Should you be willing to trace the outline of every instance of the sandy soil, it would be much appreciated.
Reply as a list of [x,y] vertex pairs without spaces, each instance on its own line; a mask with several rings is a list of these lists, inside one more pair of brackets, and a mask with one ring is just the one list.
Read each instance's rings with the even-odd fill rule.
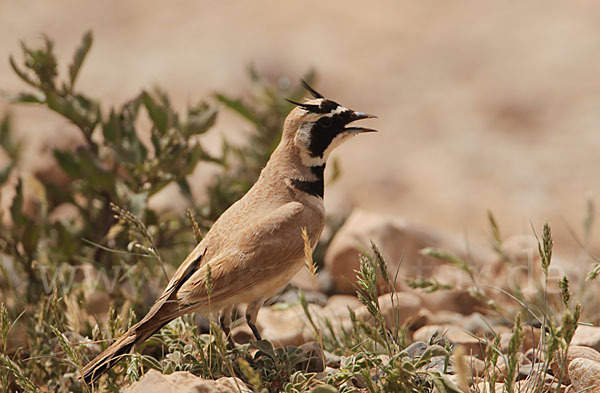
[[[178,107],[216,90],[237,94],[248,87],[244,69],[251,63],[271,77],[287,76],[295,80],[311,66],[320,72],[319,90],[347,106],[380,115],[372,124],[382,132],[351,141],[336,152],[347,175],[327,190],[327,206],[334,211],[356,206],[399,215],[455,233],[468,232],[471,237],[485,237],[487,208],[495,212],[505,233],[530,232],[530,221],[539,229],[545,217],[550,219],[558,240],[558,249],[573,251],[575,243],[567,232],[570,225],[579,233],[587,196],[597,201],[600,190],[600,129],[600,3],[587,1],[565,3],[556,1],[494,2],[382,1],[369,3],[356,1],[243,2],[229,1],[97,1],[55,0],[51,2],[1,0],[0,5],[0,88],[11,92],[23,88],[6,61],[9,54],[19,54],[19,39],[34,43],[42,32],[54,38],[64,65],[86,29],[93,29],[96,42],[80,79],[80,87],[108,104],[118,104],[154,82],[168,89]],[[15,108],[18,129],[32,141],[27,165],[36,166],[38,150],[50,134],[72,132],[65,122],[35,108]],[[227,134],[240,128],[240,124],[224,115],[217,126]],[[6,102],[0,100],[0,112],[6,111]]]

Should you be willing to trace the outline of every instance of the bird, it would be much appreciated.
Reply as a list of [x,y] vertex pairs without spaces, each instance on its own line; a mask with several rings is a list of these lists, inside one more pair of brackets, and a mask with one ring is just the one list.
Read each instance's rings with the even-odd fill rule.
[[131,327],[104,351],[82,368],[81,379],[88,384],[93,383],[127,354],[171,321],[192,311],[211,316],[219,312],[223,332],[230,338],[231,313],[237,304],[248,304],[245,313],[246,321],[258,341],[262,337],[256,325],[258,311],[268,299],[280,292],[305,263],[303,230],[314,251],[325,224],[324,191],[324,175],[327,159],[336,147],[356,135],[377,130],[351,125],[354,121],[377,117],[372,114],[354,111],[324,97],[303,80],[303,85],[313,97],[300,102],[286,100],[295,105],[284,121],[281,139],[255,183],[243,197],[229,207],[214,223],[211,228],[178,268],[162,294],[142,319]]

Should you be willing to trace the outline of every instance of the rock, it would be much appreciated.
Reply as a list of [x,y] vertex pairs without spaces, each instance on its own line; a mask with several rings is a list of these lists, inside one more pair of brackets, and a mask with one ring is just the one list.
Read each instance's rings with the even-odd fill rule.
[[454,373],[450,365],[451,364],[446,365],[446,356],[433,356],[427,365],[425,365],[423,369],[427,371],[440,372],[438,373],[443,374]]
[[[511,293],[517,290],[527,297],[538,293],[540,285],[544,282],[543,273],[539,259],[537,238],[532,235],[516,235],[505,238],[502,245],[502,253],[511,259],[512,263],[500,260],[495,264],[496,268],[487,271],[493,275],[484,274],[485,280],[494,286],[501,288]],[[576,283],[581,275],[581,269],[569,259],[565,260],[558,255],[554,254],[550,268],[550,276],[557,278],[565,275],[573,280],[572,285]],[[498,292],[491,292],[490,295],[501,305],[513,304],[512,300]],[[552,278],[548,283],[548,293],[560,294],[560,290],[557,284],[558,280]]]
[[[290,286],[289,288],[282,293],[272,299],[273,303],[279,303],[296,304],[300,303],[300,292],[296,289]],[[306,301],[308,303],[316,304],[320,306],[325,306],[327,303],[327,296],[320,292],[312,291],[304,291],[303,294]]]
[[424,326],[432,324],[431,320],[432,314],[429,310],[425,308],[421,308],[415,316],[411,318],[409,326],[408,325],[409,330],[414,331]]
[[417,357],[422,356],[425,352],[428,347],[428,344],[422,341],[418,341],[414,342],[402,351],[402,352],[407,354],[411,359]]
[[[403,220],[383,215],[356,210],[349,217],[333,239],[327,250],[325,257],[325,265],[333,277],[334,286],[337,293],[355,294],[356,274],[355,270],[359,269],[359,253],[370,249],[370,239],[376,244],[387,262],[390,274],[393,278],[396,270],[400,266],[400,277],[406,277],[429,276],[434,267],[440,265],[439,261],[421,255],[419,251],[425,247],[440,245],[439,235]],[[385,286],[382,280],[378,280],[380,290],[384,290]],[[402,282],[395,283],[399,290],[402,286]]]
[[[481,335],[485,335],[489,334],[493,336],[498,333],[498,329],[496,327],[492,328],[489,326],[493,326],[495,321],[477,312],[471,314],[466,316],[463,314],[453,311],[440,310],[435,313],[431,312],[428,319],[430,325],[452,325],[460,327],[474,334]],[[500,329],[504,332],[503,328]]]
[[529,377],[538,378],[535,376],[547,375],[548,370],[544,368],[546,364],[542,363],[534,363],[536,364],[528,363],[521,363],[518,372],[519,372],[518,379],[525,379]]
[[[309,309],[311,313],[312,319],[320,331],[324,334],[330,334],[328,325],[326,321],[328,321],[336,335],[341,335],[343,330],[348,331],[352,329],[352,324],[349,316],[348,307],[354,310],[363,308],[357,298],[350,296],[333,296],[325,307],[321,308],[309,304]],[[302,337],[304,342],[316,340],[314,327],[307,321],[305,321]]]
[[502,356],[498,356],[495,369],[499,375],[506,377],[507,375],[507,369],[506,365],[504,361],[504,357]]
[[430,311],[429,324],[432,325],[458,325],[463,318],[465,317],[464,314],[454,311],[443,310],[443,309],[433,312],[428,308],[426,310]]
[[600,381],[600,363],[586,358],[578,358],[571,361],[568,368],[568,374],[572,385],[572,389],[576,392],[584,390],[587,393],[600,393],[600,384],[597,383]]
[[524,334],[522,346],[522,349],[525,353],[528,349],[537,347],[539,344],[542,336],[540,328],[528,327],[524,327]]
[[467,355],[477,355],[481,357],[485,354],[486,345],[485,341],[477,339],[460,327],[449,325],[429,325],[421,328],[414,332],[413,337],[413,341],[420,341],[429,342],[435,334],[442,335],[447,339],[455,346],[464,346]]
[[[539,328],[525,327],[523,341],[521,346],[521,350],[525,352],[532,348],[536,348],[537,347],[541,337],[541,331]],[[510,332],[501,333],[501,350],[504,354],[507,352],[509,343],[513,334],[511,330]]]
[[[544,392],[565,393],[569,387],[567,385],[561,384],[557,382],[551,381],[548,379],[552,376],[546,376],[546,379],[542,388],[543,393]],[[519,391],[528,391],[525,389],[521,390]]]
[[[335,295],[330,298],[326,306],[322,308],[315,305],[309,305],[310,310],[313,321],[322,332],[329,335],[329,327],[326,322],[327,319],[336,334],[341,334],[343,329],[350,331],[352,327],[348,309],[352,310],[358,318],[373,324],[373,318],[365,306],[361,304],[357,297],[346,295]],[[393,302],[390,294],[381,295],[378,299],[387,329],[395,330],[412,321],[420,319],[421,302],[419,297],[411,293],[401,292],[393,294]],[[293,332],[298,327],[303,327],[302,342],[310,341],[315,339],[315,332],[313,326],[307,320],[300,307],[301,321],[287,319],[286,314],[281,314],[277,318],[282,320],[283,328]],[[262,322],[267,318],[274,318],[275,314],[266,312]],[[282,341],[289,343],[295,340],[286,339]],[[259,312],[259,319],[262,317]],[[273,335],[278,334],[273,331]]]
[[600,351],[600,327],[581,325],[577,329],[571,342],[571,345],[583,346],[590,347],[596,350],[596,351]]
[[544,351],[539,349],[540,348],[529,348],[525,353],[525,357],[532,363],[544,362],[545,360],[545,353]]
[[467,290],[459,289],[454,289],[452,290],[438,291],[429,293],[421,292],[417,292],[423,303],[424,307],[431,311],[434,315],[441,311],[459,313],[464,315],[468,315],[477,312],[487,310],[487,305],[483,302],[472,295],[472,293]]
[[[429,278],[435,275],[440,266],[446,265],[445,261],[422,255],[421,250],[427,247],[434,247],[448,250],[461,258],[467,256],[486,271],[499,258],[486,248],[479,248],[472,245],[466,251],[463,238],[446,236],[431,228],[419,226],[404,219],[358,210],[354,210],[333,239],[327,250],[325,257],[325,266],[332,276],[335,292],[350,294],[355,292],[356,271],[359,267],[359,253],[369,252],[371,240],[377,245],[387,263],[390,276],[393,280],[398,270],[398,279],[395,284],[398,290],[405,290],[404,278]],[[452,277],[462,277],[460,282],[465,283],[463,273],[458,269],[448,267]],[[382,280],[378,280],[378,290],[383,291],[390,291]],[[487,276],[493,276],[492,272]]]
[[[568,350],[565,367],[563,374],[562,383],[569,384],[570,382],[567,371],[571,361],[578,358],[582,358],[592,360],[600,363],[600,353],[592,348],[583,346],[570,345]],[[560,370],[561,364],[557,361],[553,361],[551,365],[552,370],[554,375],[558,377]]]
[[233,339],[235,343],[242,344],[246,344],[251,342],[255,340],[254,334],[246,323],[243,323],[231,329],[231,334]]
[[452,265],[442,264],[437,267],[432,273],[430,278],[442,284],[448,285],[459,288],[465,288],[471,286],[473,283],[468,273],[463,270],[459,269]]
[[457,325],[462,327],[466,330],[474,334],[483,335],[489,335],[494,336],[496,332],[490,327],[493,325],[493,321],[491,321],[483,315],[477,312],[475,312],[459,320]]
[[324,351],[326,365],[328,369],[330,367],[336,368],[339,368],[341,363],[341,357],[327,351]]
[[312,276],[305,267],[303,268],[292,278],[291,283],[293,286],[306,292],[320,292],[326,294],[333,293],[334,288],[333,279],[327,269],[320,269],[314,280]]
[[179,371],[168,375],[164,375],[154,369],[150,369],[141,379],[124,390],[125,393],[241,393],[248,393],[252,392],[240,379],[232,377],[225,378],[225,377],[214,380],[206,380],[200,377],[195,376],[189,372]]
[[503,393],[504,391],[504,385],[505,384],[496,382],[495,384],[494,391],[490,391],[488,382],[480,382],[477,384],[477,388],[478,387],[476,391],[479,393]]
[[348,295],[334,295],[329,297],[328,301],[325,307],[335,312],[340,312],[340,314],[347,315],[348,313],[348,307],[355,310],[356,309],[362,307],[362,304],[358,298],[359,297]]
[[386,377],[386,373],[383,369],[389,365],[390,357],[384,354],[379,355],[375,356],[373,364],[378,364],[380,366],[372,367],[369,374],[372,381],[378,381]]
[[326,362],[326,357],[324,352],[320,345],[316,342],[312,341],[301,345],[299,348],[302,350],[301,355],[302,356],[307,359],[299,368],[300,369],[306,372],[321,372],[325,370]]
[[[421,308],[421,301],[419,297],[414,294],[407,292],[398,292],[393,294],[385,294],[378,297],[378,301],[385,321],[386,327],[392,331],[396,331],[405,324],[416,317]],[[366,321],[371,321],[372,317],[365,306],[363,306],[355,312],[358,317]]]
[[471,373],[471,377],[472,376],[480,377],[483,376],[485,369],[485,362],[480,359],[473,356],[468,355],[464,357],[466,365]]
[[[518,235],[508,237],[502,241],[502,253],[511,259],[512,263],[506,262],[500,258],[497,262],[495,268],[490,272],[494,275],[490,277],[492,285],[503,289],[512,293],[517,289],[523,293],[530,294],[537,290],[542,271],[540,265],[536,237],[528,235]],[[511,301],[496,293],[492,295],[502,304]]]
[[63,203],[53,208],[48,217],[49,222],[53,223],[60,222],[66,223],[73,222],[77,222],[78,225],[80,225],[82,220],[80,212],[78,208],[74,204],[70,203]]
[[300,304],[284,308],[273,307],[264,307],[259,311],[257,319],[257,325],[264,339],[271,341],[274,346],[281,346],[292,345],[299,346],[304,342],[303,335],[303,330],[305,326],[304,312]]
[[449,344],[449,340],[445,337],[444,333],[447,326],[453,326],[451,325],[426,325],[414,331],[412,337],[414,342],[421,341],[425,342],[429,345],[434,344],[445,347]]

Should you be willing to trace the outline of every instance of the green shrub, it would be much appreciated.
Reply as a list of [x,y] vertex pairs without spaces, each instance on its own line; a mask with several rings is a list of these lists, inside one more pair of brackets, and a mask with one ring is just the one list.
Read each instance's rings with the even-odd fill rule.
[[[9,211],[11,226],[0,232],[0,301],[3,305],[3,330],[19,330],[21,348],[11,346],[8,331],[3,340],[3,362],[0,383],[5,391],[13,390],[16,384],[26,391],[36,385],[64,391],[81,391],[82,387],[75,381],[76,371],[91,355],[90,350],[82,345],[88,337],[105,347],[105,341],[123,332],[132,321],[146,310],[144,287],[163,288],[168,277],[217,217],[252,186],[279,140],[283,120],[293,106],[283,98],[302,99],[304,89],[269,83],[250,68],[251,97],[246,101],[220,93],[208,100],[200,100],[182,113],[173,108],[167,93],[158,87],[141,92],[120,106],[105,108],[99,100],[77,89],[77,78],[93,43],[92,32],[87,32],[75,52],[64,81],[58,80],[58,66],[52,40],[44,36],[42,46],[33,48],[23,42],[21,62],[11,56],[10,63],[17,76],[29,86],[28,92],[5,94],[13,103],[39,105],[68,120],[82,136],[85,143],[77,148],[52,151],[56,165],[70,181],[59,185],[41,178],[25,177],[19,170],[19,159],[23,144],[13,132],[11,115],[5,115],[0,128],[0,146],[10,161],[0,169],[0,187],[16,177],[15,196]],[[242,143],[234,144],[224,139],[219,155],[209,154],[198,137],[212,130],[220,104],[248,121],[250,132]],[[192,197],[188,177],[201,162],[210,163],[222,169],[206,186],[206,202],[198,205]],[[153,210],[148,202],[160,191],[174,183],[187,201],[188,215],[183,209]],[[88,313],[90,291],[109,292],[113,304],[122,306],[109,312],[109,317]],[[75,209],[78,217],[53,219],[53,214],[66,205]],[[117,389],[121,378],[112,373],[105,385]],[[35,182],[36,195],[25,195],[23,183]],[[146,115],[151,125],[150,130],[140,129],[138,120]],[[92,289],[80,276],[91,271]],[[35,214],[24,211],[25,202],[35,205]],[[130,379],[138,375],[134,366],[127,374]],[[149,136],[149,146],[139,137],[144,133]]]

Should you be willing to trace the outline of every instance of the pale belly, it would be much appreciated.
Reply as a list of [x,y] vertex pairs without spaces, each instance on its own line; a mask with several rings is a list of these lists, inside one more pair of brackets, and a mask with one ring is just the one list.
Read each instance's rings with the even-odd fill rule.
[[269,298],[277,295],[304,266],[304,258],[300,258],[297,260],[287,264],[286,268],[282,270],[279,274],[264,280],[241,293],[234,296],[226,300],[227,305],[231,305],[243,303],[248,303],[261,298]]

